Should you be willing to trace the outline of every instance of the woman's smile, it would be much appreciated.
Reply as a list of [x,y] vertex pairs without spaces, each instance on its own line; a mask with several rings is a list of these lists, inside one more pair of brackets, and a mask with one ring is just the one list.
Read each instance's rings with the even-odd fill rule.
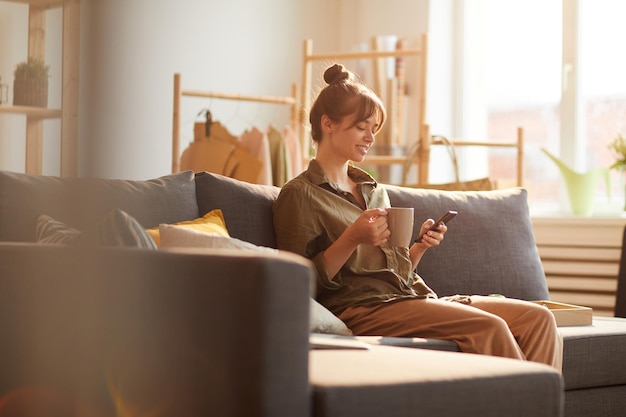
[[356,145],[357,149],[364,155],[366,155],[368,151],[370,146],[368,145]]

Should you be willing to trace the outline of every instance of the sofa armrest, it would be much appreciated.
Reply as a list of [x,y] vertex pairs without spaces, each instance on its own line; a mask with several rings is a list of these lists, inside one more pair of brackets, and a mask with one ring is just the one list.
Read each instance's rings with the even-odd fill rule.
[[149,410],[161,407],[179,415],[253,416],[277,415],[307,415],[310,403],[308,388],[308,329],[309,295],[312,270],[307,260],[287,254],[245,254],[230,251],[172,252],[106,248],[93,249],[23,244],[0,243],[0,367],[3,371],[0,394],[20,386],[49,385],[62,395],[112,415],[113,407],[126,406]]

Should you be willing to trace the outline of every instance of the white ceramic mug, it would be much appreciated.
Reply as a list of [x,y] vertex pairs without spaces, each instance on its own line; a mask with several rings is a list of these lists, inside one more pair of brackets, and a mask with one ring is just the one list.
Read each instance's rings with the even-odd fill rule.
[[389,207],[387,210],[387,217],[388,227],[391,233],[389,237],[389,243],[391,246],[408,247],[410,243],[413,232],[414,218],[414,208],[410,207]]

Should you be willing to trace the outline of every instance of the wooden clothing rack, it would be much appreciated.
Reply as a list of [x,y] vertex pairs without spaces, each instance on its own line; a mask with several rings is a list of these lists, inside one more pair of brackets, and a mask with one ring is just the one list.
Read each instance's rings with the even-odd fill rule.
[[248,95],[219,92],[182,89],[182,78],[180,73],[174,73],[174,80],[172,143],[172,173],[180,172],[180,139],[181,107],[182,97],[188,97],[211,98],[240,101],[256,102],[291,106],[290,126],[297,136],[299,134],[298,123],[298,88],[297,84],[292,84],[292,96],[268,96]]
[[[427,78],[428,56],[428,35],[424,33],[420,39],[420,46],[414,49],[400,48],[390,51],[383,51],[377,38],[372,38],[372,50],[363,52],[313,53],[313,43],[311,39],[304,40],[303,57],[302,90],[302,109],[300,113],[300,138],[305,161],[310,159],[309,154],[311,147],[310,131],[304,127],[308,121],[308,112],[312,102],[312,71],[314,62],[341,63],[345,60],[373,59],[373,90],[380,96],[387,108],[388,115],[385,123],[386,135],[377,135],[377,145],[388,144],[396,137],[402,135],[403,121],[409,119],[416,131],[414,138],[405,138],[401,141],[408,151],[403,155],[368,155],[364,165],[386,165],[403,164],[405,170],[412,165],[416,165],[416,180],[408,181],[405,171],[402,185],[412,184],[429,184],[429,171],[432,146],[446,145],[443,141],[432,135],[427,120]],[[517,148],[517,186],[523,186],[523,130],[520,126],[517,130],[516,140],[510,142],[483,140],[449,139],[455,147],[484,147]],[[397,79],[385,80],[384,60],[391,57],[405,57],[417,60],[416,74],[403,73],[404,80]],[[417,112],[413,115],[409,114],[404,120],[402,115],[403,109],[396,103],[402,103],[398,96],[398,83],[408,80],[411,74],[416,85],[411,86],[410,95],[417,103]],[[416,149],[416,152],[409,152],[408,149]],[[381,96],[381,92],[386,92],[386,96]]]
[[[517,152],[516,159],[517,166],[516,173],[516,186],[523,187],[524,166],[523,162],[524,156],[524,131],[522,127],[517,127],[516,141],[497,141],[475,140],[448,138],[448,142],[455,147],[485,147],[508,148],[515,148]],[[419,184],[429,184],[429,175],[431,146],[436,145],[440,145],[447,146],[445,142],[431,135],[429,125],[425,124],[421,126],[420,143],[415,160],[417,164]]]
[[[372,38],[372,51],[359,52],[313,53],[313,43],[311,39],[304,40],[303,61],[302,88],[303,107],[300,113],[300,137],[305,160],[309,159],[309,154],[311,147],[309,132],[304,128],[308,119],[308,112],[312,102],[312,63],[321,61],[328,63],[342,63],[347,60],[372,59],[374,72],[373,89],[380,96],[381,91],[388,91],[387,97],[381,97],[386,104],[389,124],[386,128],[389,133],[388,137],[393,137],[400,134],[403,126],[398,126],[398,108],[392,104],[397,102],[398,92],[397,79],[385,80],[384,58],[396,58],[403,57],[417,59],[417,85],[412,86],[411,94],[417,101],[417,115],[407,117],[414,122],[418,128],[418,135],[422,135],[422,127],[426,121],[426,87],[428,56],[428,34],[422,34],[420,40],[420,47],[412,49],[407,48],[388,51],[382,51],[377,38]],[[379,155],[368,155],[366,164],[381,165],[404,164],[410,156],[403,156]],[[416,138],[410,141],[405,139],[405,145],[409,147],[422,139]]]

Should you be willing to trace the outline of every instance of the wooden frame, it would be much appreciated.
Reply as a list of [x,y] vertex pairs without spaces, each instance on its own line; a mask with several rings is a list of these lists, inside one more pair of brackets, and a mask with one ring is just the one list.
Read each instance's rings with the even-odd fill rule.
[[[313,44],[311,40],[305,40],[303,51],[302,99],[302,108],[300,112],[301,140],[305,161],[309,159],[310,139],[304,126],[307,121],[308,109],[311,105],[312,81],[312,63],[317,61],[340,62],[341,60],[374,59],[374,91],[380,91],[385,82],[383,64],[383,59],[391,57],[405,57],[416,58],[418,62],[417,87],[412,90],[418,104],[418,111],[414,118],[417,128],[417,139],[404,141],[407,149],[415,148],[417,152],[412,153],[401,156],[383,155],[368,155],[366,164],[377,165],[383,165],[404,164],[405,167],[413,164],[417,164],[417,180],[410,183],[429,184],[430,150],[432,146],[445,145],[442,141],[433,137],[430,132],[430,127],[426,121],[427,99],[428,35],[422,33],[420,49],[398,49],[394,51],[381,51],[376,39],[372,39],[373,51],[363,52],[313,53]],[[523,186],[523,129],[518,127],[516,140],[511,142],[476,140],[450,139],[455,147],[470,146],[499,147],[517,148],[517,186]],[[397,133],[401,127],[396,124],[397,114],[390,114],[388,118],[392,135]],[[396,90],[392,84],[387,90],[392,92]],[[397,112],[397,109],[388,109],[389,113]]]
[[[306,162],[309,158],[309,153],[311,146],[309,135],[304,127],[307,120],[308,111],[312,100],[312,63],[318,61],[336,61],[358,59],[374,59],[374,90],[379,92],[385,82],[383,72],[383,58],[396,57],[416,58],[418,62],[418,84],[415,89],[418,105],[418,112],[415,116],[418,128],[425,123],[426,115],[426,89],[428,50],[428,34],[422,34],[420,47],[416,49],[397,49],[393,51],[380,51],[376,38],[372,40],[374,50],[363,52],[342,52],[313,54],[313,41],[309,39],[304,41],[303,50],[302,97],[302,107],[300,113],[300,138],[302,145],[303,157]],[[404,164],[407,160],[408,156],[372,155],[367,157],[367,164],[381,165]],[[390,117],[391,123],[390,129],[397,132],[399,127],[394,124],[395,117]],[[420,141],[417,137],[413,142]],[[417,135],[421,135],[420,129]],[[409,140],[406,145],[410,146]]]
[[[517,157],[516,184],[519,188],[523,186],[523,179],[524,137],[523,127],[517,127],[516,142],[508,142],[455,139],[447,139],[455,147],[471,146],[478,147],[492,147],[517,148]],[[446,145],[441,139],[433,139],[430,133],[430,126],[426,124],[422,126],[421,141],[417,154],[418,174],[419,184],[429,184],[430,153],[431,146]]]
[[25,172],[29,174],[42,175],[43,149],[43,120],[48,119],[61,119],[60,156],[60,175],[64,177],[78,176],[78,110],[79,64],[80,14],[80,0],[1,0],[11,2],[27,4],[29,9],[28,32],[28,58],[45,59],[45,42],[46,30],[45,13],[48,8],[62,8],[62,96],[61,109],[42,108],[26,106],[0,106],[0,113],[26,115]]
[[291,111],[290,124],[296,135],[298,134],[298,88],[297,84],[292,84],[292,96],[264,96],[235,94],[211,91],[189,90],[182,89],[182,79],[181,74],[175,72],[174,77],[173,110],[172,153],[172,173],[179,172],[180,168],[180,111],[182,97],[190,97],[213,98],[229,100],[256,102],[291,106]]

